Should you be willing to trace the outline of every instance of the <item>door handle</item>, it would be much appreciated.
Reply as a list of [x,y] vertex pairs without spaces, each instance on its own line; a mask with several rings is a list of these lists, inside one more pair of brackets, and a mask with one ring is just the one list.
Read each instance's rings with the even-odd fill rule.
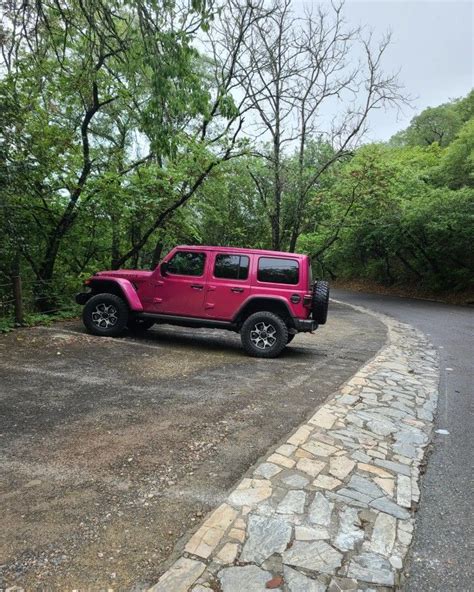
[[244,288],[238,287],[233,287],[232,286],[231,291],[235,293],[240,293],[244,292]]
[[202,285],[196,284],[192,284],[194,285],[191,285],[191,288],[198,290],[201,290],[205,287]]

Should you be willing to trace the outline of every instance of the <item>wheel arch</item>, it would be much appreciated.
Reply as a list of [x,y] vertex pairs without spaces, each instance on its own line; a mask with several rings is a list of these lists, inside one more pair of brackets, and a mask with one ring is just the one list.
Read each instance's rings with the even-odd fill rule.
[[239,310],[233,320],[237,326],[241,326],[244,321],[252,314],[256,312],[268,311],[278,315],[284,320],[289,327],[294,327],[294,321],[289,307],[285,300],[273,297],[266,297],[256,296],[246,301]]
[[126,302],[131,311],[143,311],[143,307],[137,293],[135,288],[130,281],[123,278],[105,278],[103,279],[93,279],[89,285],[93,295],[104,293],[110,293],[120,297]]

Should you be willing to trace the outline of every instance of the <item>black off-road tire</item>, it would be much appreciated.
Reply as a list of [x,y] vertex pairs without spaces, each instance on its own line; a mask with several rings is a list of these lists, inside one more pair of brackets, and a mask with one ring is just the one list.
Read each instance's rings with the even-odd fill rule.
[[152,327],[155,323],[154,321],[149,319],[133,318],[129,318],[127,323],[127,327],[129,331],[137,333],[146,331]]
[[287,344],[291,343],[291,342],[294,338],[297,335],[295,334],[290,334],[289,332],[288,337]]
[[89,299],[84,307],[82,316],[84,324],[88,332],[95,335],[112,337],[120,335],[126,328],[129,316],[129,312],[128,307],[125,301],[117,295],[108,293],[102,293],[94,296]]
[[324,325],[326,322],[328,313],[329,295],[329,284],[325,281],[317,281],[313,287],[312,314],[314,320],[320,325]]
[[288,343],[288,329],[284,320],[276,314],[266,311],[261,311],[253,314],[248,317],[243,324],[240,331],[242,344],[246,352],[253,357],[264,358],[275,358],[281,353]]

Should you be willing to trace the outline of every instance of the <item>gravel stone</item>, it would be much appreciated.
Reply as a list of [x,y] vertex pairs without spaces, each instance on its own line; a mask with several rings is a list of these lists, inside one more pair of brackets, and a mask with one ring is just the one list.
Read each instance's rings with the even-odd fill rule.
[[309,483],[309,479],[301,475],[296,473],[282,477],[281,481],[289,487],[297,489],[302,489]]
[[380,498],[373,501],[369,505],[376,509],[396,517],[402,520],[408,519],[410,517],[410,513],[406,510],[402,508],[390,500],[386,498]]
[[297,469],[308,474],[313,477],[315,477],[325,468],[325,463],[320,461],[307,458],[300,458],[297,463]]
[[385,559],[376,554],[368,553],[365,553],[353,558],[350,563],[347,576],[350,577],[372,583],[388,586],[394,586],[394,575],[390,563]]
[[302,540],[306,541],[315,540],[329,539],[330,537],[328,529],[324,527],[317,526],[313,527],[303,526],[295,526],[295,540]]
[[339,457],[334,457],[330,459],[330,467],[329,472],[337,478],[343,480],[351,472],[355,465],[354,461],[345,456],[341,456]]
[[411,479],[408,477],[403,475],[399,475],[397,479],[397,501],[398,505],[408,508],[411,508],[412,496],[412,492]]
[[393,461],[377,459],[373,462],[378,466],[385,468],[394,472],[402,474],[410,477],[410,468],[405,465]]
[[360,521],[358,517],[358,513],[356,509],[347,507],[343,509],[339,517],[339,529],[333,544],[342,551],[352,550],[357,543],[364,539],[364,532],[360,527]]
[[326,586],[318,581],[311,579],[299,572],[287,566],[284,566],[284,579],[287,586],[288,592],[326,592]]
[[236,507],[243,506],[253,506],[271,496],[272,490],[270,482],[266,480],[253,480],[253,483],[247,488],[236,489],[229,497],[229,503]]
[[348,487],[353,489],[371,498],[377,498],[382,496],[383,492],[374,482],[369,479],[362,477],[358,475],[353,475],[348,483]]
[[331,580],[328,590],[328,592],[354,592],[358,590],[358,585],[357,581],[353,579],[341,578],[336,577]]
[[187,592],[189,588],[204,571],[206,566],[205,564],[197,560],[181,557],[173,564],[169,570],[165,572],[156,585],[151,588],[149,592],[170,592],[171,589],[174,592]]
[[[265,585],[272,577],[271,573],[253,565],[248,566],[224,568],[217,574],[221,584],[222,592],[254,592],[263,592],[266,590]],[[166,591],[171,592],[171,590]]]
[[255,475],[260,475],[267,479],[269,479],[277,474],[283,469],[271,463],[262,463],[255,471]]
[[305,503],[306,499],[306,495],[304,491],[300,490],[290,490],[285,496],[278,506],[276,512],[282,514],[301,514],[304,510]]
[[370,544],[370,550],[375,553],[377,553],[386,557],[389,557],[392,551],[395,540],[396,532],[396,525],[397,521],[394,517],[384,513],[380,513],[377,517],[374,526]]
[[334,494],[334,496],[338,496],[337,495],[345,497],[346,499],[349,498],[361,503],[363,505],[360,507],[367,507],[370,502],[371,502],[373,498],[354,490],[346,488],[343,488],[338,490],[337,494]]
[[240,557],[241,561],[250,562],[261,563],[275,552],[283,552],[290,540],[292,530],[291,525],[282,519],[277,517],[271,517],[251,515],[248,520],[247,535],[247,539]]
[[341,485],[342,483],[341,481],[333,477],[326,475],[320,475],[313,481],[313,486],[318,487],[324,489],[332,490]]
[[283,553],[283,563],[285,564],[303,568],[324,573],[332,574],[335,570],[341,566],[343,555],[328,544],[323,541],[308,542],[296,541],[291,548]]
[[309,509],[309,513],[308,518],[311,523],[320,525],[325,526],[329,526],[331,521],[331,515],[334,505],[330,502],[327,499],[323,494],[318,492],[315,496],[313,501]]

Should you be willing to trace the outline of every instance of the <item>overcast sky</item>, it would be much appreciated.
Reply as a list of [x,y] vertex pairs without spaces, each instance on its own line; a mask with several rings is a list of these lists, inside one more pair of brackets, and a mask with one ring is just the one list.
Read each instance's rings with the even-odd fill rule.
[[[450,99],[465,95],[474,87],[474,2],[451,0],[346,0],[345,15],[349,23],[366,25],[372,29],[376,37],[388,30],[392,31],[393,43],[385,56],[385,70],[389,72],[401,70],[399,78],[407,93],[413,97],[412,105],[414,109],[406,108],[399,115],[395,110],[385,113],[380,111],[372,115],[370,140],[386,140],[395,132],[406,127],[413,116],[428,106],[435,106]],[[311,0],[295,0],[295,13],[305,4],[311,4]]]

